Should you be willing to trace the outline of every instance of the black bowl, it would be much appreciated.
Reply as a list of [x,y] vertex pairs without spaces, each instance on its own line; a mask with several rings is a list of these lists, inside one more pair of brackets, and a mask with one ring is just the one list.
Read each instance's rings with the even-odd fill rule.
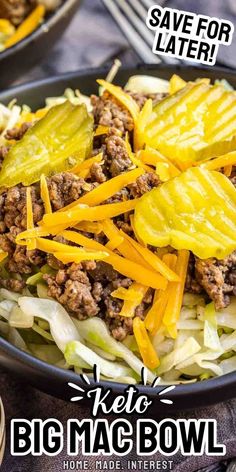
[[[81,383],[80,377],[72,371],[66,371],[47,364],[20,350],[0,338],[0,365],[31,384],[43,391],[68,401],[72,392],[66,383],[71,382]],[[102,69],[94,70],[72,73],[49,79],[22,85],[11,89],[0,94],[0,102],[7,103],[17,96],[19,105],[25,103],[36,109],[44,104],[44,97],[60,95],[66,87],[78,88],[85,94],[97,93],[96,79],[105,77],[107,72]],[[227,400],[236,396],[236,372],[202,382],[178,386],[168,395],[173,401],[173,405],[162,406],[164,412],[171,412],[204,406]],[[199,77],[209,77],[215,79],[226,78],[236,89],[236,74],[223,69],[204,69],[191,67],[171,66],[153,66],[139,66],[135,69],[120,70],[115,82],[124,85],[131,74],[146,74],[168,79],[174,73],[180,74],[183,78],[190,80]],[[155,397],[164,387],[159,387],[152,389],[147,386],[141,386],[139,392],[148,393],[150,397]],[[103,385],[112,387],[114,394],[123,392],[124,385],[116,383],[102,382]],[[159,402],[155,402],[157,410]]]
[[81,0],[65,0],[60,7],[57,8],[55,12],[51,13],[43,23],[30,35],[10,48],[0,53],[0,88],[2,89],[7,87],[15,80],[19,78],[21,74],[39,63],[45,55],[54,44],[61,36],[71,20],[75,12],[81,3]]

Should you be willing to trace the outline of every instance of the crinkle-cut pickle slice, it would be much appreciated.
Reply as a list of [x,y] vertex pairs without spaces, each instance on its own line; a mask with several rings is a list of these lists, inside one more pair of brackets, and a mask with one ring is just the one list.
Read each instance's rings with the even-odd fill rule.
[[146,243],[158,247],[171,246],[176,249],[189,249],[197,256],[202,259],[213,257],[220,259],[225,257],[236,249],[236,189],[226,176],[216,171],[208,171],[199,167],[191,168],[146,194],[140,199],[135,208],[134,223],[135,229],[139,238]]
[[29,185],[38,180],[42,174],[49,175],[55,171],[60,172],[68,169],[73,166],[70,165],[69,158],[73,158],[73,165],[82,161],[90,154],[92,144],[93,130],[93,119],[88,113],[85,105],[74,105],[68,101],[51,108],[45,117],[38,121],[33,127],[29,129],[21,140],[11,148],[4,160],[0,174],[0,187],[10,187],[22,183],[25,185]]
[[227,91],[220,85],[209,85],[205,83],[200,82],[196,83],[189,83],[183,88],[174,94],[169,96],[154,107],[154,118],[149,123],[144,132],[146,144],[158,150],[164,155],[173,161],[178,162],[191,162],[206,158],[214,157],[236,149],[236,96],[234,92]]

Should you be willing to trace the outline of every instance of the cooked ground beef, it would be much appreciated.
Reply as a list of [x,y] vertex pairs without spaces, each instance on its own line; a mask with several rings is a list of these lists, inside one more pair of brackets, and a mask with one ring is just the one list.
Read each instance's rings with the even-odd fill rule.
[[121,106],[119,102],[112,97],[108,92],[104,92],[102,96],[100,97],[93,95],[91,97],[91,102],[93,106],[93,111],[95,123],[96,125],[100,125],[117,128],[123,134],[128,131],[129,132],[133,130],[133,120],[131,116],[127,110]]
[[[114,338],[122,342],[128,334],[133,334],[133,318],[126,318],[120,316],[119,314],[122,307],[122,301],[111,297],[108,297],[105,302],[107,308],[105,316],[105,320]],[[145,313],[148,307],[152,302],[153,295],[153,291],[154,290],[150,289],[144,298],[142,303],[138,305],[135,311],[135,316],[141,317],[142,321],[145,317]],[[129,279],[125,279],[122,285],[126,288],[130,285],[131,281]],[[130,281],[127,284],[126,280]],[[116,284],[113,289],[113,291],[116,287]]]
[[153,104],[155,105],[169,95],[166,93],[150,93],[146,94],[142,93],[138,93],[130,92],[128,90],[129,95],[131,95],[137,103],[138,104],[140,108],[142,108],[147,100],[147,99],[151,99],[153,100]]
[[[69,268],[65,268],[58,271],[55,277],[48,275],[43,275],[49,287],[49,295],[58,300],[61,304],[65,306],[68,311],[77,315],[80,320],[97,315],[99,311],[99,308],[96,300],[97,296],[97,283],[95,287],[91,286],[87,273],[82,264],[72,264]],[[92,293],[93,287],[95,291],[95,298]]]
[[9,150],[9,147],[7,146],[0,146],[0,170],[2,166],[2,163]]
[[140,197],[144,194],[150,191],[161,184],[161,181],[156,173],[152,172],[150,172],[144,174],[137,178],[136,182],[130,185],[129,186],[130,192],[132,197],[134,198],[138,198]]
[[24,289],[26,285],[24,280],[11,279],[7,279],[1,278],[1,269],[0,271],[0,283],[1,287],[3,287],[11,291],[21,293],[23,289]]
[[185,289],[188,293],[189,292],[197,294],[201,293],[203,291],[203,287],[200,285],[196,279],[195,268],[195,258],[193,254],[191,252],[190,254],[188,269],[186,278]]
[[212,300],[214,301],[216,309],[220,309],[225,307],[229,305],[230,301],[230,295],[236,295],[236,251],[230,255],[223,260],[212,259],[204,260],[196,259],[195,267],[196,273],[196,278],[199,283],[204,289]]
[[28,130],[28,129],[32,127],[33,123],[28,122],[24,122],[21,126],[17,128],[17,127],[7,130],[5,137],[8,140],[15,140],[17,141],[21,139]]
[[[133,319],[119,316],[124,301],[112,296],[112,292],[119,287],[129,288],[132,282],[129,278],[122,276],[108,264],[102,261],[90,261],[79,264],[64,264],[51,255],[37,250],[29,251],[23,246],[16,246],[15,241],[16,235],[26,228],[26,189],[20,185],[3,192],[0,196],[0,248],[8,253],[8,259],[5,266],[12,278],[6,280],[0,279],[0,285],[15,291],[21,291],[25,285],[23,274],[31,274],[35,268],[47,263],[55,272],[43,275],[48,287],[48,294],[57,300],[74,316],[81,320],[95,316],[103,318],[115,339],[122,340],[133,331]],[[94,153],[103,152],[103,164],[96,163],[91,167],[89,176],[86,180],[68,172],[63,172],[47,178],[50,200],[54,212],[71,203],[107,180],[133,168],[133,164],[129,156],[123,136],[128,130],[132,140],[133,121],[129,113],[115,99],[105,92],[102,97],[93,97],[95,122],[109,127],[108,133],[94,139]],[[198,293],[204,290],[215,303],[217,309],[226,306],[229,302],[229,294],[236,294],[236,252],[221,262],[214,259],[203,261],[191,255],[186,283],[186,290]],[[113,203],[141,197],[145,193],[158,186],[161,182],[156,172],[146,172],[133,183],[124,188],[103,203]],[[40,197],[39,184],[33,184],[31,193],[33,205],[34,224],[40,221],[44,212],[43,203]],[[130,220],[130,213],[128,212],[113,219],[117,227],[134,237]],[[135,311],[135,315],[143,319],[152,301],[154,291],[150,289]],[[25,122],[21,128],[9,130],[6,135],[7,139],[21,140],[29,125]],[[141,108],[149,96],[141,94],[131,94]],[[102,232],[92,238],[104,244],[108,243],[106,235]],[[0,162],[7,152],[7,148],[0,148]],[[163,94],[155,94],[155,101],[163,99]],[[56,235],[55,240],[61,242],[68,242]],[[235,185],[235,169],[230,178]],[[92,233],[86,236],[92,237]]]
[[20,24],[36,3],[36,0],[0,0],[0,18],[5,18],[9,20],[15,25],[16,25]]
[[89,191],[93,188],[91,184],[86,183],[84,179],[78,177],[74,174],[67,172],[56,174],[52,177],[47,179],[47,181],[52,208],[54,211],[58,210],[76,200],[85,193]]
[[229,178],[231,182],[232,182],[235,187],[236,187],[236,166],[233,166],[232,171],[232,172]]
[[[117,128],[123,135],[127,132],[132,132],[134,125],[133,120],[129,112],[112,96],[106,91],[105,91],[101,97],[96,96],[92,94],[91,101],[93,106],[93,110],[95,122],[96,125],[100,125]],[[131,95],[141,108],[142,108],[148,98],[153,98],[154,104],[163,99],[167,94],[158,93],[154,94],[147,94],[127,92]]]
[[101,183],[105,182],[107,179],[105,174],[103,170],[103,166],[102,165],[98,163],[94,163],[91,168],[90,171],[90,177],[92,182],[96,182]]

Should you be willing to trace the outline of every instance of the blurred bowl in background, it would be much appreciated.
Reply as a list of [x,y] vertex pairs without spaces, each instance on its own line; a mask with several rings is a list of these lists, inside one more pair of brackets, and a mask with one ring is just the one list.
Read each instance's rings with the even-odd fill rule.
[[83,0],[65,0],[60,7],[59,7],[47,17],[45,21],[31,34],[13,46],[0,53],[0,89],[8,88],[7,87],[22,74],[29,70],[41,61],[45,55],[54,44],[60,38],[72,19],[74,14]]
[[0,466],[1,466],[3,459],[5,448],[5,415],[3,405],[1,398],[0,399]]

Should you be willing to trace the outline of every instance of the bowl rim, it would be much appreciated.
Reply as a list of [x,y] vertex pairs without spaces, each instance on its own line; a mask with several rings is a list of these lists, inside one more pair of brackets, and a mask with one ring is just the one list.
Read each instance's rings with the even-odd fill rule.
[[16,53],[22,50],[29,44],[33,41],[37,40],[41,36],[46,33],[56,24],[58,20],[69,12],[72,7],[76,4],[78,0],[65,0],[55,11],[51,13],[48,19],[47,19],[30,34],[12,46],[0,52],[0,61],[6,58],[10,57]]
[[2,398],[0,396],[0,452],[3,445],[3,441],[5,433],[6,424],[5,419],[6,421],[5,414]]
[[[183,399],[191,396],[193,406],[188,408],[194,408],[194,399],[198,399],[199,395],[206,395],[206,404],[212,404],[220,400],[214,400],[215,393],[224,388],[233,393],[227,395],[227,399],[235,397],[235,392],[232,391],[232,386],[236,387],[236,371],[203,381],[192,383],[177,385],[175,389],[171,392],[171,400],[180,404]],[[66,385],[68,382],[81,383],[80,376],[71,370],[66,370],[47,363],[20,349],[8,342],[4,338],[0,337],[0,348],[5,354],[10,355],[13,360],[19,361],[29,367],[36,369],[43,374],[47,375],[49,379],[56,378],[61,381]],[[99,68],[88,68],[77,71],[69,72],[42,79],[32,81],[15,86],[9,88],[5,91],[0,92],[0,100],[6,101],[7,96],[13,93],[19,93],[45,85],[56,83],[67,80],[85,77],[89,75],[92,77],[100,75],[105,76],[110,68],[108,67],[101,67]],[[177,72],[186,71],[210,71],[217,74],[234,75],[236,80],[236,71],[222,67],[202,67],[191,65],[173,65],[139,64],[135,67],[122,67],[121,71],[134,73],[134,71],[143,73],[144,68],[150,76],[152,71],[157,71],[162,68]],[[155,396],[164,389],[168,385],[157,385],[153,390],[150,385],[138,385],[140,393],[147,394],[151,397]],[[111,389],[117,393],[123,393],[126,384],[102,380],[100,384]],[[91,386],[96,384],[91,378]],[[181,409],[176,404],[176,410]]]

